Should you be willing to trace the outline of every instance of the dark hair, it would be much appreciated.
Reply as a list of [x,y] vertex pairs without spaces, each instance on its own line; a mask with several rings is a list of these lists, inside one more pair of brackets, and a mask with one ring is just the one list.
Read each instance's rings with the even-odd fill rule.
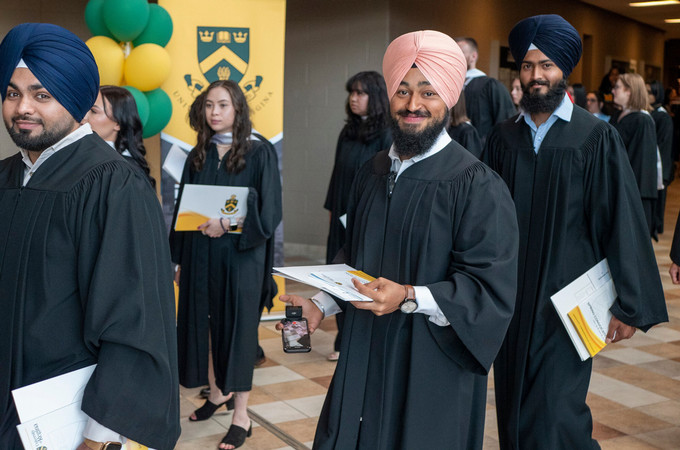
[[572,85],[574,92],[574,103],[582,108],[586,108],[586,101],[587,93],[584,85],[580,83],[577,83]]
[[604,103],[604,96],[602,92],[598,90],[593,90],[595,91],[589,91],[588,94],[592,94],[596,96],[598,104],[603,103]]
[[191,127],[197,131],[197,143],[193,150],[193,165],[196,171],[202,170],[206,159],[207,149],[210,144],[210,139],[216,132],[208,125],[205,114],[205,104],[208,93],[214,88],[224,88],[230,96],[235,112],[234,122],[232,129],[233,140],[230,151],[226,155],[225,171],[239,173],[245,168],[245,154],[250,150],[250,143],[249,139],[252,131],[252,124],[250,118],[250,111],[246,98],[237,83],[230,80],[219,80],[210,84],[204,93],[200,94],[191,106],[189,113],[189,120]]
[[451,115],[450,126],[455,127],[459,126],[461,123],[466,122],[470,120],[467,115],[466,110],[465,95],[463,91],[461,90],[460,96],[456,104],[451,109]]
[[477,42],[474,38],[470,37],[456,37],[454,40],[458,43],[462,42],[466,42],[472,49],[473,51],[478,52],[478,46]]
[[653,80],[648,83],[650,87],[652,95],[654,95],[655,99],[655,105],[662,105],[664,101],[664,97],[665,93],[663,84],[657,80]]
[[[151,184],[154,189],[156,183],[154,179],[150,174],[150,169],[145,157],[146,151],[143,141],[143,129],[135,100],[131,93],[127,90],[117,86],[105,85],[100,87],[100,91],[103,97],[104,113],[119,125],[121,131],[118,131],[114,146],[118,153],[128,150],[133,159],[142,169],[146,174]],[[108,101],[111,107],[111,111],[108,111],[106,105]]]
[[365,120],[351,111],[348,97],[345,106],[347,117],[346,121],[347,125],[347,136],[351,139],[356,139],[365,142],[375,137],[376,135],[389,126],[389,100],[387,94],[386,85],[383,76],[374,71],[364,71],[356,74],[347,81],[345,86],[346,90],[350,96],[353,91],[362,91],[367,93],[368,97],[368,108],[367,117]]

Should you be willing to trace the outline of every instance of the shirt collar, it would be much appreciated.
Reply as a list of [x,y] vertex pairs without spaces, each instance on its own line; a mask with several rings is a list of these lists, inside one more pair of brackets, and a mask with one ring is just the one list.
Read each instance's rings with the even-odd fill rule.
[[[565,93],[564,97],[559,105],[553,112],[551,115],[563,120],[567,122],[570,122],[573,112],[573,104],[569,98]],[[531,114],[527,112],[520,108],[520,112],[515,122],[517,122],[523,118],[527,124],[534,124],[531,118]]]
[[27,151],[23,149],[19,149],[22,155],[22,159],[24,163],[29,170],[36,168],[35,169],[53,154],[87,135],[92,134],[92,130],[90,125],[87,123],[80,126],[61,140],[52,146],[44,150],[39,156],[35,163],[31,162]]
[[388,155],[394,164],[396,161],[400,164],[405,163],[408,161],[412,164],[414,164],[436,154],[449,144],[452,140],[448,134],[445,127],[443,128],[433,145],[424,153],[413,157],[407,160],[401,161],[395,149],[394,144],[391,145]]
[[472,79],[486,76],[486,74],[482,71],[476,68],[471,69],[467,70],[465,79],[464,86],[467,86]]

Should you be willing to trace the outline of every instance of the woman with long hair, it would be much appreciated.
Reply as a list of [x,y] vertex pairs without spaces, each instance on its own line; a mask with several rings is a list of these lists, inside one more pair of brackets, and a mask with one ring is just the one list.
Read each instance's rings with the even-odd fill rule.
[[186,184],[194,184],[248,187],[247,212],[240,234],[231,232],[229,218],[212,218],[199,226],[197,231],[171,231],[170,239],[173,262],[179,265],[175,276],[180,288],[177,325],[180,383],[186,387],[210,386],[210,393],[204,404],[189,417],[191,421],[207,420],[233,396],[234,413],[231,426],[219,445],[221,449],[239,448],[251,433],[252,425],[247,414],[247,404],[251,388],[256,351],[261,297],[270,280],[271,262],[267,262],[268,245],[281,218],[281,186],[276,154],[273,147],[264,137],[253,135],[248,104],[242,91],[235,82],[221,80],[212,83],[191,108],[191,122],[197,132],[197,143],[187,158],[180,185],[178,206]]
[[[385,82],[381,74],[373,71],[358,72],[348,80],[345,85],[348,96],[345,104],[346,122],[337,141],[334,166],[324,206],[330,213],[330,224],[327,245],[327,263],[332,263],[335,257],[344,244],[345,238],[345,226],[341,221],[346,212],[350,188],[357,172],[363,164],[369,160],[379,151],[389,149],[392,143],[389,121],[389,102]],[[343,314],[336,314],[338,329],[333,352],[327,357],[330,361],[338,360],[342,336]]]
[[447,127],[447,131],[451,138],[457,142],[478,158],[480,157],[482,150],[481,140],[477,131],[467,116],[464,92],[462,90],[458,101],[451,110],[451,117],[449,126]]
[[630,73],[619,75],[612,90],[613,102],[623,109],[616,119],[612,118],[612,123],[618,131],[624,142],[637,183],[651,236],[656,239],[656,232],[653,221],[658,185],[657,158],[657,142],[654,121],[649,113],[651,109],[648,100],[647,92],[643,78],[639,74]]
[[144,174],[154,189],[155,181],[150,174],[150,169],[145,157],[146,151],[143,141],[143,129],[134,98],[128,90],[117,86],[104,85],[100,87],[100,92],[95,103],[83,119],[83,123],[89,123],[93,130],[97,134]]

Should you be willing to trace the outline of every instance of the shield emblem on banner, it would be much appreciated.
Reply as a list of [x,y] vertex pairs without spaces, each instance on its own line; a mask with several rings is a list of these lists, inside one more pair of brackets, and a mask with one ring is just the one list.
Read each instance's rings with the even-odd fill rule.
[[218,27],[197,27],[197,56],[200,69],[207,80],[211,83],[218,80],[231,80],[237,83],[242,79],[248,67],[250,52],[250,28]]

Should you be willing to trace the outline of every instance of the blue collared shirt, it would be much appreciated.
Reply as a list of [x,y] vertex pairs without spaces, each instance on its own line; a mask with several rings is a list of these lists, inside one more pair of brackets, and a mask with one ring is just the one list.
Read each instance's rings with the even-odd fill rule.
[[528,126],[529,126],[532,134],[534,150],[536,154],[549,130],[558,119],[564,120],[566,122],[570,122],[573,111],[573,105],[569,97],[565,94],[563,99],[559,106],[555,109],[548,119],[544,123],[537,127],[531,118],[531,116],[528,112],[521,110],[516,122],[523,118]]

